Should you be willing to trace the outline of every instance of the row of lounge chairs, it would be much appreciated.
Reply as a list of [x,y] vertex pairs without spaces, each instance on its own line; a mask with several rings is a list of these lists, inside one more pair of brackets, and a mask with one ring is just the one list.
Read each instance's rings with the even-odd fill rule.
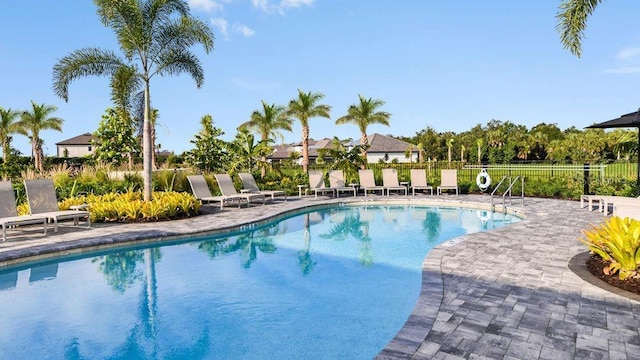
[[18,215],[14,190],[10,181],[0,181],[0,224],[2,227],[2,241],[6,241],[6,233],[7,229],[22,225],[42,224],[44,235],[47,235],[47,227],[48,223],[54,223],[54,232],[58,232],[58,221],[63,220],[73,220],[76,227],[83,218],[89,228],[90,226],[90,212],[81,209],[73,210],[60,210],[58,204],[53,181],[50,179],[38,179],[36,180],[24,180],[30,215]]
[[591,195],[581,195],[580,200],[581,209],[587,207],[592,212],[595,206],[597,206],[598,211],[603,212],[605,216],[609,215],[611,208],[611,213],[613,216],[624,217],[630,217],[636,219],[640,219],[640,196],[636,198],[631,197],[619,196]]
[[[411,169],[411,183],[399,183],[396,169],[383,169],[383,185],[376,185],[373,170],[359,170],[359,184],[346,184],[342,170],[333,170],[328,173],[330,187],[326,186],[323,173],[319,171],[309,171],[309,186],[307,190],[313,192],[314,196],[326,194],[339,197],[342,192],[357,196],[358,187],[363,190],[365,197],[369,194],[379,191],[382,195],[390,195],[393,190],[408,196],[408,188],[415,195],[416,190],[428,190],[433,196],[433,187],[427,183],[426,170],[416,169]],[[244,188],[238,192],[231,177],[227,174],[215,174],[214,176],[218,184],[221,194],[214,196],[211,192],[206,180],[203,175],[191,175],[187,176],[193,195],[204,204],[219,203],[221,209],[228,204],[235,204],[239,207],[256,202],[264,204],[268,201],[273,201],[279,198],[286,200],[286,192],[278,190],[260,190],[253,176],[249,173],[239,173]],[[459,191],[456,170],[442,170],[442,183],[437,188],[437,193],[441,194],[442,190],[455,190],[457,196]],[[300,185],[301,190],[306,185]]]
[[[406,184],[398,182],[398,177],[396,169],[389,168],[387,169],[382,169],[383,181],[383,185],[376,185],[373,169],[359,170],[359,184],[345,184],[344,175],[342,170],[336,170],[330,171],[328,175],[330,186],[326,187],[322,172],[316,171],[309,171],[309,190],[313,192],[316,198],[319,194],[327,193],[338,196],[343,192],[353,193],[353,197],[357,195],[357,185],[363,190],[365,198],[370,193],[374,193],[379,192],[383,195],[389,196],[392,191],[402,193],[406,196],[410,187],[414,196],[416,190],[429,190],[431,195],[433,195],[433,187],[427,183],[426,172],[422,169],[410,169],[411,182]],[[457,171],[453,169],[442,170],[441,183],[436,189],[439,196],[443,190],[455,190],[458,196],[459,190],[457,182]]]
[[268,200],[272,201],[282,197],[285,201],[287,197],[286,192],[278,190],[260,190],[257,185],[253,176],[249,173],[240,173],[239,176],[243,183],[243,189],[239,193],[235,188],[232,178],[227,174],[215,174],[214,176],[217,182],[222,195],[213,196],[203,175],[192,175],[186,176],[189,182],[194,196],[204,204],[213,203],[220,203],[221,210],[225,204],[237,203],[239,207],[245,203],[248,207],[251,202],[259,201],[265,205]]

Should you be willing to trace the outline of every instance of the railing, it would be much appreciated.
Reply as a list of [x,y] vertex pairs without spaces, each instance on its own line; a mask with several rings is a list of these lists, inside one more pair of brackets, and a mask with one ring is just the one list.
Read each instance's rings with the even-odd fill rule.
[[512,193],[512,189],[515,184],[520,180],[521,184],[521,193],[519,196],[521,199],[521,206],[524,207],[524,177],[518,176],[511,182],[511,177],[503,176],[499,183],[494,189],[491,194],[491,210],[495,212],[494,196],[501,186],[506,179],[508,179],[508,186],[502,196],[502,209],[503,213],[506,213],[507,206],[506,205],[506,197],[508,196],[510,200],[510,204],[512,204],[512,200],[513,198]]

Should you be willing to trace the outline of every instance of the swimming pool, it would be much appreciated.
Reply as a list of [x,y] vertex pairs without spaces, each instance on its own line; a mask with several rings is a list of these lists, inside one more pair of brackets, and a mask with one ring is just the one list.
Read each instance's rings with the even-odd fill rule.
[[450,238],[516,221],[512,216],[494,215],[483,211],[422,206],[346,206],[311,211],[225,237],[201,238],[175,245],[113,251],[84,259],[43,263],[26,268],[13,268],[0,272],[0,358],[248,358],[373,358],[402,326],[413,307],[420,291],[421,264],[427,252],[436,244]]

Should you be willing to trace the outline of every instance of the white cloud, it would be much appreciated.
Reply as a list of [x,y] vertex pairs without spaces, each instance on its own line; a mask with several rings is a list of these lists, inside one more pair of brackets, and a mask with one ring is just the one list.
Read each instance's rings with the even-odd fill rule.
[[212,25],[217,28],[225,39],[228,39],[228,21],[223,18],[211,18],[210,20]]
[[253,36],[255,33],[255,31],[245,25],[241,24],[234,24],[233,26],[233,30],[236,32],[241,34],[247,37]]
[[281,0],[276,3],[271,3],[270,0],[252,0],[253,7],[260,9],[266,13],[270,13],[269,14],[277,12],[283,14],[287,10],[291,8],[297,8],[303,6],[311,6],[316,0]]
[[640,55],[640,47],[630,48],[632,47],[628,48],[625,48],[620,51],[617,56],[618,59],[623,60],[629,60],[639,55]]
[[191,8],[205,12],[211,12],[222,11],[223,9],[223,5],[219,3],[214,0],[188,0],[188,3]]
[[606,73],[625,74],[640,73],[640,67],[617,67],[619,68],[614,68],[605,70]]

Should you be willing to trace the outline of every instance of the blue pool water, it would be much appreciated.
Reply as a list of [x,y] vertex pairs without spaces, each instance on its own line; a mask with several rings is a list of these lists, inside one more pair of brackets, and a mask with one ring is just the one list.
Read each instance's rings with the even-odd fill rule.
[[518,220],[501,214],[492,217],[485,211],[413,206],[369,206],[326,209],[299,214],[283,220],[224,237],[197,238],[190,242],[145,248],[123,249],[79,259],[37,264],[29,267],[6,269],[0,272],[0,359],[371,359],[391,340],[407,319],[420,293],[422,260],[433,246],[452,237],[501,226]]

